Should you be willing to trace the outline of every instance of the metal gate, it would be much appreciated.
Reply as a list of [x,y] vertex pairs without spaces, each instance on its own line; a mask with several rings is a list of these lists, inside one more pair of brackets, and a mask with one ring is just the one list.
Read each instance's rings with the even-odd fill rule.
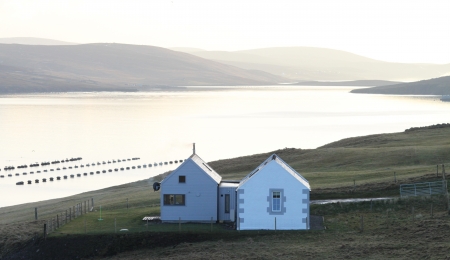
[[400,185],[400,196],[402,197],[415,196],[425,196],[430,195],[445,194],[445,191],[446,185],[445,181],[437,181],[433,182],[416,183],[412,184],[404,184]]

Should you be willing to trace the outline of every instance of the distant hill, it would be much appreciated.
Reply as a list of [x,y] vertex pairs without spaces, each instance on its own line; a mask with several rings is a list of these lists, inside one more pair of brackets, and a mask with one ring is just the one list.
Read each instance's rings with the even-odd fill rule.
[[312,86],[384,86],[398,84],[402,82],[387,81],[379,80],[357,80],[353,81],[307,81],[299,82],[291,85]]
[[184,52],[189,53],[196,52],[200,52],[205,51],[205,50],[197,48],[185,47],[174,47],[172,48],[168,48],[168,49],[176,51]]
[[78,43],[74,43],[56,40],[40,38],[26,37],[14,37],[12,38],[0,38],[0,43],[3,44],[13,44],[34,45],[74,45]]
[[348,52],[324,48],[304,47],[280,47],[276,48],[267,48],[229,52],[221,51],[210,51],[184,50],[187,52],[200,57],[247,69],[262,70],[272,74],[282,76],[294,80],[369,80],[373,79],[397,81],[412,81],[442,76],[450,74],[450,64],[441,65],[437,64],[416,64],[387,62],[375,60]]
[[63,91],[93,91],[110,90],[133,91],[152,86],[220,85],[256,85],[275,84],[287,80],[261,71],[250,71],[197,57],[193,55],[157,47],[136,45],[98,43],[98,44],[64,45],[32,45],[0,44],[0,93]]
[[380,86],[369,88],[359,89],[355,89],[350,92],[355,93],[383,94],[411,95],[450,95],[450,76],[443,77],[419,81],[415,82],[398,84],[386,86]]

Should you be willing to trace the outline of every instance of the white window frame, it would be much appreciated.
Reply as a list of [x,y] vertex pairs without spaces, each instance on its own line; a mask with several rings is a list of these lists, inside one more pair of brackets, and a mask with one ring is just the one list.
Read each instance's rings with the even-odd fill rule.
[[[271,195],[272,197],[272,212],[281,212],[281,206],[282,208],[281,201],[281,197],[282,193],[279,191],[273,191]],[[277,206],[278,206],[278,209],[274,207]]]

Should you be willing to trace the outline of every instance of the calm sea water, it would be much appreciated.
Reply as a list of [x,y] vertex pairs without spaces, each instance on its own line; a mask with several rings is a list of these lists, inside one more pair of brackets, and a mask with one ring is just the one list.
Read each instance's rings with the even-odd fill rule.
[[[35,184],[34,179],[39,179],[109,169],[189,158],[192,152],[192,143],[196,143],[197,153],[206,161],[216,160],[271,151],[285,147],[314,148],[347,137],[402,131],[411,127],[450,122],[450,103],[441,102],[437,97],[366,95],[348,93],[353,88],[339,87],[300,87],[286,86],[246,87],[237,88],[228,87],[218,88],[189,88],[183,91],[158,91],[142,93],[79,93],[0,96],[0,175],[5,175],[0,181],[0,207],[65,196],[148,178],[175,168],[175,164],[164,166],[90,175],[71,179]],[[70,163],[70,166],[138,157],[138,161],[48,172],[37,174],[37,170],[43,171],[44,167],[21,169],[5,172],[3,167],[64,159],[73,157],[83,157],[81,161]],[[46,167],[50,169],[69,167],[69,163]],[[17,181],[24,181],[25,185],[15,186]],[[25,184],[28,180],[33,180],[31,185]]]

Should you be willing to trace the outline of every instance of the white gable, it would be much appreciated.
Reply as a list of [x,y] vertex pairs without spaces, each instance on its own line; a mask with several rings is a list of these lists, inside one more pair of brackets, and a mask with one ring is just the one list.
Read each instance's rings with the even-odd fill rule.
[[206,173],[217,183],[219,184],[222,179],[222,177],[216,172],[199,157],[198,155],[194,154],[188,159],[191,159],[193,161]]
[[222,179],[223,178],[208,165],[198,156],[199,155],[194,154],[187,159],[181,165],[165,178],[163,179],[161,183],[163,183],[167,179],[174,173],[179,169],[182,168],[183,165],[189,161],[191,161],[197,165],[200,169],[210,177],[218,184],[219,184]]
[[296,179],[311,191],[310,186],[308,181],[285,162],[275,154],[273,154],[248,175],[242,179],[239,186],[238,185],[238,189],[244,184],[254,175],[259,173],[269,162],[273,161],[280,165],[285,171],[289,173]]

